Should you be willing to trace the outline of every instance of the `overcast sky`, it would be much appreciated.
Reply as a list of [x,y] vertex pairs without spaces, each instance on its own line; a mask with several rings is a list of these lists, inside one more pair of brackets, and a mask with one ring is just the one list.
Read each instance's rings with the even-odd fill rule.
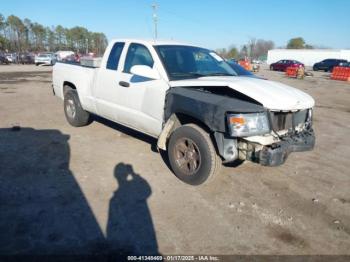
[[[247,1],[239,0],[157,0],[158,8],[159,38],[188,42],[210,48],[227,47],[234,43],[238,48],[252,37],[273,40],[277,47],[284,46],[290,38],[302,36],[308,44],[325,47],[340,48],[350,48],[350,0],[296,0],[290,1],[268,0],[251,0]],[[104,32],[109,39],[130,37],[135,38],[153,38],[153,30],[152,11],[151,4],[155,1],[149,0],[61,0],[57,1],[39,0],[12,0],[10,1],[1,1],[0,12],[6,16],[13,14],[49,26],[62,25],[66,27],[83,26],[92,31]]]

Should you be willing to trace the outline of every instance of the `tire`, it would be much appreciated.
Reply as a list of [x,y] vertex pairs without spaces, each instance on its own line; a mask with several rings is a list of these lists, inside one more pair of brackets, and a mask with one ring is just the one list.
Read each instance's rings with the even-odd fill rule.
[[270,70],[273,71],[274,71],[274,70],[273,66],[270,66]]
[[69,89],[71,90],[68,90],[64,97],[64,110],[66,118],[70,125],[77,127],[85,126],[85,125],[89,124],[90,117],[90,113],[84,110],[81,105],[77,92],[75,90]]
[[168,155],[171,168],[175,175],[182,181],[191,185],[197,185],[214,180],[214,179],[219,172],[221,165],[221,160],[216,151],[209,134],[197,125],[193,124],[188,124],[178,128],[171,134],[168,145]]
[[317,67],[314,66],[313,69],[313,71],[318,71]]

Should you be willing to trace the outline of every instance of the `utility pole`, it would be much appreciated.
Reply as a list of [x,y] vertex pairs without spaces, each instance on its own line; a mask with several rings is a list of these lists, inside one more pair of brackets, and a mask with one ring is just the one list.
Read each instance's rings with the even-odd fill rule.
[[153,14],[154,30],[154,39],[156,40],[158,35],[157,28],[158,17],[157,16],[157,9],[158,7],[156,3],[154,3],[152,4]]

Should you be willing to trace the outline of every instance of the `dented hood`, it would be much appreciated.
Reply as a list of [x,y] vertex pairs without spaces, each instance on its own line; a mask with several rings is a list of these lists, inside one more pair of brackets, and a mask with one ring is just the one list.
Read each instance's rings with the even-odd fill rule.
[[250,97],[260,103],[269,110],[298,110],[312,108],[314,105],[314,99],[309,95],[299,90],[284,84],[277,82],[259,79],[243,77],[223,77],[203,77],[196,79],[174,81],[170,81],[170,87],[187,87],[210,86],[227,86],[245,95]]

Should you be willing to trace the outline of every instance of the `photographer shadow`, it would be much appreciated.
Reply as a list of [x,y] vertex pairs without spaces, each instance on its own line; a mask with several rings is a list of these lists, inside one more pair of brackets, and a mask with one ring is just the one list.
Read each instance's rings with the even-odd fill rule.
[[154,255],[158,254],[158,248],[156,236],[150,211],[147,203],[147,199],[152,193],[151,188],[145,179],[135,173],[132,166],[124,163],[119,163],[114,170],[114,175],[118,183],[118,187],[110,201],[106,237],[111,252],[139,255]]
[[81,259],[88,259],[92,255],[102,259],[112,255],[116,258],[139,254],[158,254],[158,245],[150,211],[147,204],[147,199],[152,193],[150,185],[139,175],[134,172],[131,165],[120,163],[115,167],[114,175],[118,183],[118,188],[110,200],[107,227],[107,236],[104,235],[85,195],[69,166],[70,156],[69,136],[54,129],[41,130],[30,128],[16,127],[12,128],[0,128],[0,255],[19,255],[42,256],[63,255],[67,258]]
[[69,167],[70,156],[69,137],[58,130],[52,129],[41,130],[30,128],[13,127],[15,128],[0,128],[0,255],[44,255],[61,254],[68,255],[94,254],[105,250],[106,245],[104,236],[85,196]]

